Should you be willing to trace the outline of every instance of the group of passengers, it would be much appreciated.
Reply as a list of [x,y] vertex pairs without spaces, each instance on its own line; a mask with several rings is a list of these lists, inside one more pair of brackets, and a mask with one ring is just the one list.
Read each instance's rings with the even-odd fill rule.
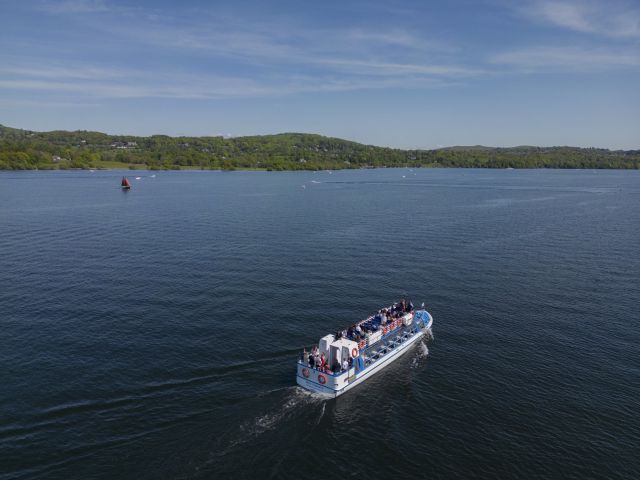
[[[345,358],[341,365],[336,359],[331,366],[324,353],[320,353],[317,345],[308,353],[305,348],[301,355],[302,363],[325,373],[337,373],[348,370],[352,366],[353,360],[351,357]],[[380,309],[373,318],[375,324],[384,326],[401,317],[407,313],[412,313],[414,306],[411,301],[403,298],[400,302],[394,303],[392,307]],[[347,338],[355,342],[366,339],[366,332],[375,330],[370,326],[364,326],[364,321],[358,324],[354,324],[346,330],[338,331],[334,339]]]
[[349,369],[353,364],[353,360],[351,357],[343,359],[342,364],[339,363],[337,359],[334,360],[333,365],[330,365],[324,353],[320,353],[318,346],[314,346],[310,352],[307,352],[305,348],[303,351],[302,358],[303,363],[322,372],[331,374],[331,373],[335,374]]
[[[399,303],[394,303],[392,307],[380,309],[373,317],[373,321],[374,325],[378,325],[384,326],[401,317],[407,313],[411,313],[413,311],[414,307],[410,300],[401,299]],[[375,328],[369,324],[370,325],[353,324],[347,331],[338,332],[336,338],[345,337],[354,341],[358,341],[364,339],[366,335],[366,332],[377,330],[377,326]]]
[[381,324],[384,325],[387,323],[399,318],[403,316],[407,313],[411,313],[413,311],[414,307],[410,300],[406,301],[403,298],[399,303],[395,303],[392,307],[379,310],[375,318],[381,319]]
[[409,313],[413,311],[414,306],[410,300],[405,300],[403,297],[399,303],[395,303],[391,308],[392,311],[396,318],[402,317],[405,313]]

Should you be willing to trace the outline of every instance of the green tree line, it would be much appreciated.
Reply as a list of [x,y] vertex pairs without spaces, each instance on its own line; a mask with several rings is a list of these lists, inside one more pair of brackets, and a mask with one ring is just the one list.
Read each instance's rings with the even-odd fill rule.
[[462,167],[485,168],[541,168],[638,169],[640,165],[640,150],[615,151],[595,148],[522,146],[512,148],[462,147],[428,150],[405,150],[373,146],[314,134],[293,133],[227,138],[218,136],[206,137],[171,137],[163,135],[144,137],[108,135],[100,132],[80,131],[63,131],[37,132],[0,126],[0,169],[50,169],[123,167],[157,169],[177,169],[181,168],[222,169],[311,170],[378,167]]

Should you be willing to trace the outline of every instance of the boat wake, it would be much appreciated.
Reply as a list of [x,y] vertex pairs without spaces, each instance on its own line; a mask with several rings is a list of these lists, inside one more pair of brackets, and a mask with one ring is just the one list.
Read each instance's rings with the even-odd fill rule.
[[326,404],[325,397],[305,390],[297,386],[284,388],[286,392],[278,407],[251,420],[246,421],[239,425],[239,430],[223,441],[223,446],[212,451],[205,464],[209,464],[233,452],[237,452],[239,447],[254,441],[266,432],[274,430],[285,422],[307,413],[319,406],[319,411],[313,425],[318,426],[324,415]]
[[427,346],[424,341],[420,341],[417,347],[417,353],[412,360],[411,364],[411,368],[415,368],[419,366],[421,360],[425,358],[429,355],[429,350]]
[[322,405],[321,409],[320,414],[315,424],[316,426],[319,425],[319,424],[322,419],[324,415],[326,406],[326,402],[323,402]]
[[283,401],[282,405],[273,411],[260,416],[251,421],[246,422],[240,426],[241,431],[248,436],[256,436],[274,428],[284,420],[295,415],[299,407],[322,403],[321,418],[324,413],[324,401],[326,397],[315,393],[310,392],[299,387],[295,386],[288,389],[290,391]]

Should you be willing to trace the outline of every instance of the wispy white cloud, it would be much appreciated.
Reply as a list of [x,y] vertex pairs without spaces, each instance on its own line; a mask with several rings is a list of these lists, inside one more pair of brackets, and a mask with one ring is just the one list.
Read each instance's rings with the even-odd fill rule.
[[379,47],[391,47],[395,46],[411,50],[424,51],[437,51],[451,53],[458,51],[453,45],[441,39],[436,39],[422,36],[405,28],[392,28],[378,29],[357,27],[355,28],[336,29],[325,32],[329,37],[336,36],[336,45],[340,45],[344,48],[355,43],[355,45],[364,44],[372,48]]
[[59,14],[81,14],[103,12],[107,12],[111,10],[103,0],[65,0],[61,1],[47,1],[42,3],[38,6],[40,10],[50,13]]
[[0,89],[13,90],[22,90],[44,92],[58,92],[71,94],[76,98],[118,98],[122,99],[139,98],[160,98],[193,99],[221,98],[231,96],[252,96],[273,93],[270,89],[259,84],[241,79],[221,78],[216,81],[212,78],[208,85],[203,85],[199,82],[186,83],[185,81],[169,82],[165,81],[128,83],[83,81],[78,79],[46,80],[26,79],[22,78],[17,80],[0,80]]
[[[26,59],[14,56],[0,65],[0,89],[56,93],[61,96],[83,96],[89,98],[147,98],[212,99],[235,97],[276,96],[308,92],[323,92],[394,88],[432,88],[445,86],[477,73],[473,69],[446,61],[452,49],[426,40],[416,33],[392,28],[385,29],[309,27],[302,30],[274,24],[266,25],[247,22],[241,25],[216,22],[209,17],[203,19],[190,17],[179,22],[154,19],[143,24],[126,20],[118,22],[104,21],[112,13],[100,11],[95,19],[83,19],[83,23],[96,32],[96,38],[108,36],[110,42],[135,45],[139,51],[157,52],[161,56],[167,51],[171,60],[188,56],[189,64],[185,66],[153,61],[143,67],[133,66],[132,62],[90,63],[59,59],[54,62],[32,57]],[[215,68],[221,62],[226,63],[224,68]],[[425,59],[438,56],[440,61]]]
[[[152,9],[139,10],[129,9],[134,16],[126,15],[124,19],[120,12],[123,7],[103,4],[100,0],[92,18],[83,19],[83,24],[95,30],[96,36],[108,35],[110,41],[118,40],[156,50],[161,49],[178,50],[211,58],[218,56],[230,60],[256,65],[278,67],[285,65],[332,64],[325,59],[342,58],[346,64],[353,58],[381,63],[420,64],[425,52],[429,52],[432,60],[436,54],[439,63],[447,63],[446,58],[459,49],[442,39],[436,39],[403,25],[398,26],[388,25],[381,28],[348,26],[340,27],[328,27],[321,23],[316,25],[307,21],[301,26],[297,18],[284,15],[270,18],[268,22],[248,15],[227,14],[215,9],[201,9],[185,8],[178,17],[167,17]],[[85,0],[70,0],[71,4],[66,9],[71,11],[83,9]],[[146,21],[140,22],[140,17],[144,17]]]
[[268,27],[248,22],[239,27],[219,26],[213,28],[208,24],[195,23],[178,26],[158,23],[130,28],[125,25],[110,27],[111,31],[152,48],[176,49],[206,56],[218,56],[235,61],[255,65],[297,65],[330,64],[341,65],[352,63],[354,58],[362,62],[374,60],[380,64],[400,63],[399,58],[414,64],[428,52],[442,57],[441,61],[450,56],[456,49],[446,43],[423,38],[415,33],[393,29],[379,30],[356,28],[316,29],[308,27],[302,31],[290,28],[286,25],[272,25]]
[[100,79],[106,79],[118,77],[122,77],[125,73],[111,68],[105,68],[92,65],[86,65],[80,66],[76,64],[72,65],[48,64],[41,62],[37,66],[6,63],[0,66],[0,73],[7,78],[17,77],[22,78],[44,78],[48,79],[55,78]]
[[[358,27],[337,28],[306,26],[303,30],[289,25],[290,19],[266,24],[255,21],[238,22],[209,12],[209,15],[189,16],[178,22],[155,17],[142,24],[125,21],[105,22],[101,12],[92,26],[102,35],[152,51],[181,53],[191,57],[191,65],[187,72],[194,73],[202,68],[212,70],[211,66],[221,61],[226,63],[227,77],[217,76],[206,87],[195,86],[186,93],[180,88],[158,88],[157,78],[152,80],[153,88],[113,88],[106,85],[99,89],[109,95],[128,96],[175,96],[179,98],[215,98],[226,95],[279,95],[284,92],[329,91],[395,87],[418,88],[431,88],[451,83],[477,74],[479,70],[452,62],[452,55],[458,49],[445,42],[427,38],[411,30],[390,27],[381,29]],[[82,67],[77,75],[53,72],[49,79],[84,78],[100,79],[100,68]],[[58,83],[52,82],[51,89],[64,89],[68,82]],[[298,72],[306,72],[307,76],[299,76]]]
[[513,67],[523,72],[544,70],[581,71],[605,70],[614,67],[640,67],[640,56],[639,52],[623,51],[617,49],[570,47],[532,47],[512,50],[496,54],[490,57],[489,61],[494,64],[498,64]]
[[459,78],[473,76],[483,72],[479,69],[452,64],[408,63],[397,63],[381,61],[372,61],[356,59],[338,58],[317,58],[314,63],[329,65],[336,69],[362,75],[401,76],[409,74],[438,77],[452,77]]
[[24,99],[0,99],[0,107],[11,108],[39,108],[66,109],[87,108],[98,107],[102,105],[98,103],[82,102],[64,102],[48,101]]
[[442,86],[444,82],[414,78],[400,80],[396,79],[340,78],[324,78],[320,79],[307,76],[297,76],[281,81],[259,81],[248,79],[219,76],[170,75],[170,76],[145,75],[141,73],[137,78],[129,77],[120,82],[103,82],[77,78],[51,80],[32,78],[22,78],[7,80],[0,80],[0,90],[51,92],[72,95],[74,99],[89,98],[97,99],[106,98],[120,99],[141,98],[167,98],[191,100],[217,99],[235,97],[253,97],[278,96],[312,92],[335,92],[368,89],[376,89],[393,87],[398,88],[409,86],[424,88]]
[[[64,55],[50,62],[34,56],[23,59],[0,54],[0,91],[52,92],[62,101],[78,95],[87,99],[124,98],[215,99],[233,97],[275,96],[308,92],[322,92],[372,89],[433,88],[460,84],[488,74],[551,71],[593,71],[608,68],[639,67],[638,52],[630,48],[603,48],[543,46],[528,46],[474,58],[461,48],[417,30],[392,24],[379,28],[346,25],[339,27],[306,23],[300,29],[293,18],[281,17],[265,22],[254,19],[226,17],[216,12],[188,12],[169,19],[150,9],[142,14],[145,21],[141,21],[131,7],[121,7],[98,0],[69,0],[59,3],[45,3],[48,13],[66,14],[82,28],[92,30],[96,44],[102,39],[110,44],[129,45],[136,49],[136,61],[131,61],[133,54],[123,59],[96,60],[91,63],[65,59]],[[593,17],[601,5],[596,3],[582,4],[567,0],[556,2],[537,0],[526,9],[526,14],[544,22],[583,32],[600,32],[607,25],[617,22],[617,32],[629,36],[633,31],[633,15],[628,16],[632,25],[622,28],[623,22],[609,12],[605,20]],[[121,15],[121,8],[129,8],[127,15]],[[74,14],[86,14],[79,19]]]
[[530,18],[536,21],[580,32],[620,38],[640,38],[640,9],[637,3],[633,4],[611,0],[606,1],[588,0],[584,1],[568,0],[540,0],[521,8],[521,11]]

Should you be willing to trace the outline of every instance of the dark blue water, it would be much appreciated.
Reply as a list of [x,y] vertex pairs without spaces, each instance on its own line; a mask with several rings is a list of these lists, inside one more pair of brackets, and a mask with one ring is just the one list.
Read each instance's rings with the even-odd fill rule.
[[[119,189],[120,172],[0,172],[0,479],[35,479],[416,478],[639,478],[640,462],[640,171],[391,170],[310,173],[214,172],[144,172],[128,194]],[[295,362],[299,348],[405,294],[426,305],[435,318],[433,342],[413,350],[370,381],[334,401],[322,401],[295,388]]]

